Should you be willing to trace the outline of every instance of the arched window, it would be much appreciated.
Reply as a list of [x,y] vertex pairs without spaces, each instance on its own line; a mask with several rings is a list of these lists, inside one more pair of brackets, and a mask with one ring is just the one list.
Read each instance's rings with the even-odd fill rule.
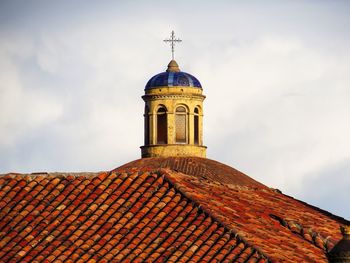
[[157,114],[157,144],[167,144],[167,116],[166,109],[163,107],[162,107],[158,109]]
[[145,106],[144,119],[144,141],[145,145],[148,145],[149,143],[149,133],[150,135],[149,128],[149,109],[147,105]]
[[194,144],[199,144],[199,112],[198,108],[195,108],[194,111]]
[[187,143],[187,112],[185,107],[181,106],[180,106],[176,108],[175,125],[175,135],[176,133],[175,139],[176,143]]

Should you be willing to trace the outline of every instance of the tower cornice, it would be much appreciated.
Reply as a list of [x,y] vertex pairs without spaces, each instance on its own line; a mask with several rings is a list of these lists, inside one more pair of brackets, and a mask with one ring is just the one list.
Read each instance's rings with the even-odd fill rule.
[[148,95],[143,95],[142,98],[145,101],[155,100],[164,99],[198,99],[203,101],[206,97],[206,96],[201,94],[197,95],[193,95],[177,94],[158,94],[150,95],[146,94]]

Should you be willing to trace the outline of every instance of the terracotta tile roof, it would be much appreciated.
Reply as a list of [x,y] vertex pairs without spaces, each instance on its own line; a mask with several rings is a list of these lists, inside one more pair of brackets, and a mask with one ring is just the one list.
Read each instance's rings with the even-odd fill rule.
[[215,259],[222,262],[263,262],[283,260],[293,262],[309,261],[326,262],[325,253],[327,246],[331,247],[341,236],[337,232],[339,225],[349,222],[265,187],[234,169],[221,164],[217,166],[215,161],[197,158],[142,159],[110,172],[91,174],[45,174],[27,175],[11,174],[0,177],[0,262],[107,262],[112,261],[137,262],[141,261],[154,262],[209,262]]
[[137,160],[124,165],[118,169],[140,169],[163,167],[172,170],[168,177],[174,186],[190,199],[194,201],[218,220],[241,237],[264,253],[269,259],[296,262],[306,261],[311,262],[327,262],[326,252],[332,248],[341,237],[339,230],[340,225],[348,225],[349,221],[312,206],[283,194],[277,190],[269,188],[255,181],[244,174],[230,167],[212,160],[192,157],[194,158],[149,158]]

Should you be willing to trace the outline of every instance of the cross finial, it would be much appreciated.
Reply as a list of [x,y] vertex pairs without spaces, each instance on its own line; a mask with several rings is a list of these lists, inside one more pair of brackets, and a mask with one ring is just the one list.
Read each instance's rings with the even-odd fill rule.
[[172,58],[174,61],[174,51],[175,43],[178,42],[178,43],[182,42],[182,40],[178,38],[176,40],[174,31],[172,31],[171,34],[170,38],[163,40],[165,43],[170,43],[172,54]]

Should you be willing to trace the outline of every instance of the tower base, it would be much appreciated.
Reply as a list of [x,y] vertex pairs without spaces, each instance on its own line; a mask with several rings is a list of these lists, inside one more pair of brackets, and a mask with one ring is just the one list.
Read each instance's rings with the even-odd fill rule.
[[206,156],[206,146],[191,145],[185,144],[184,145],[178,144],[165,144],[163,145],[153,145],[141,146],[141,152],[142,158],[155,157],[173,157],[178,156],[197,157],[201,157],[205,158]]

